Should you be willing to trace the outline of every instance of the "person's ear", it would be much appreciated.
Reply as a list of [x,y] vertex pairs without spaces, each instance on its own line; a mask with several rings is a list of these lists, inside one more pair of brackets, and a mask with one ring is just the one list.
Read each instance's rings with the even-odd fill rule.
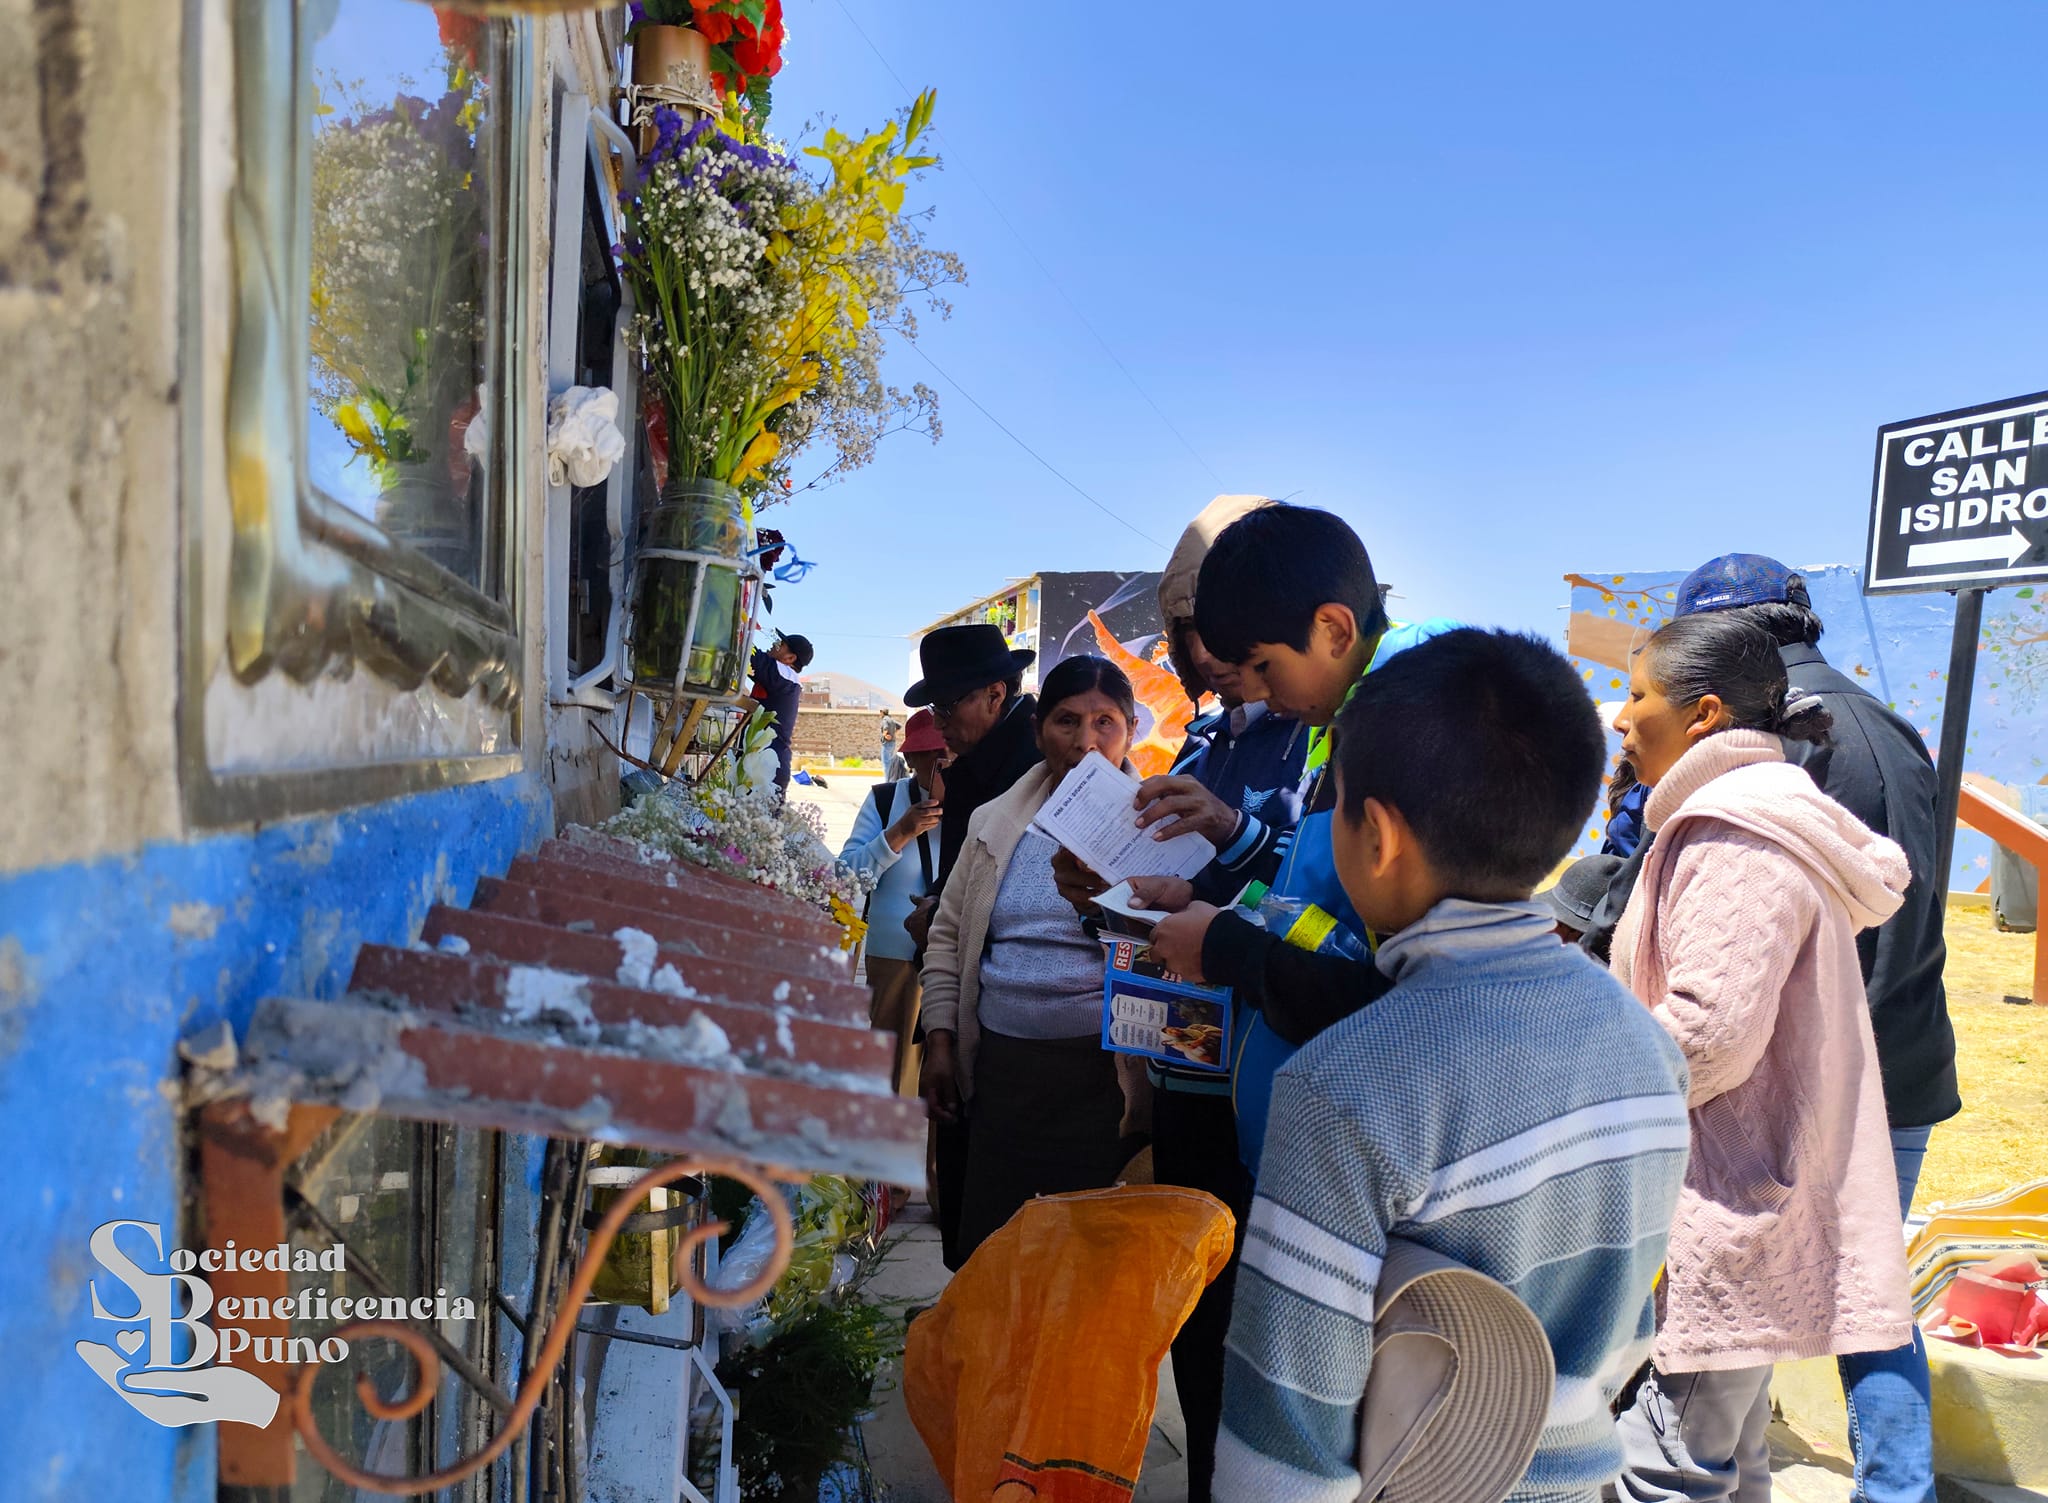
[[1719,696],[1709,693],[1701,697],[1693,707],[1692,716],[1685,733],[1689,740],[1696,741],[1728,727],[1732,718]]
[[1342,659],[1351,652],[1359,637],[1356,618],[1350,608],[1334,602],[1329,602],[1320,606],[1315,613],[1314,622],[1316,629],[1321,632],[1330,656],[1335,659]]
[[1384,877],[1406,848],[1409,838],[1407,826],[1396,811],[1376,798],[1368,797],[1363,802],[1361,813],[1361,832],[1366,840],[1368,876],[1376,880]]

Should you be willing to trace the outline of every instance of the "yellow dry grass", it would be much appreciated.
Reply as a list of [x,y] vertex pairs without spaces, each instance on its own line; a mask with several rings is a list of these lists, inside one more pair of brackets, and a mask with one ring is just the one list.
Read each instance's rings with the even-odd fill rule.
[[1947,922],[1948,960],[1945,974],[1951,1018],[1957,1039],[1962,1114],[1935,1128],[1916,1197],[1916,1209],[1993,1191],[2048,1174],[2048,1006],[2012,1005],[2005,996],[2030,996],[2034,935],[1997,933],[1985,909],[1952,906]]

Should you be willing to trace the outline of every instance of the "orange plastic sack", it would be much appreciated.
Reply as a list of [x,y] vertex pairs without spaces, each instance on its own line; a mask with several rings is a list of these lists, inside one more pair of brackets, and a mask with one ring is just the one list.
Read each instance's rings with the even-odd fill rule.
[[957,1503],[1130,1503],[1153,1417],[1159,1364],[1205,1287],[1228,1263],[1234,1237],[1234,1217],[1220,1201],[1199,1191],[1162,1186],[1127,1186],[1034,1199],[976,1251],[931,1309],[910,1324],[903,1377],[907,1409]]

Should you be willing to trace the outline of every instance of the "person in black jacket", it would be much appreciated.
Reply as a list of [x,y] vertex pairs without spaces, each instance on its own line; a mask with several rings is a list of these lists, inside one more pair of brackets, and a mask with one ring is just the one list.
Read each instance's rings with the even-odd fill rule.
[[[1042,759],[1034,723],[1035,697],[1022,692],[1022,671],[1035,660],[1035,651],[1010,648],[1001,630],[992,623],[938,628],[920,640],[921,679],[907,690],[903,701],[912,708],[928,705],[954,759],[947,768],[937,867],[928,891],[904,922],[921,960],[938,899],[964,845],[973,812],[1004,793]],[[966,1117],[932,1123],[932,1206],[947,1267],[957,1266],[961,1201],[965,1183],[969,1125]]]
[[983,804],[1001,795],[1041,759],[1033,723],[1036,698],[1022,692],[1022,671],[1036,659],[1035,651],[1010,648],[1000,629],[991,623],[939,628],[920,640],[920,665],[925,675],[905,693],[905,703],[912,708],[928,705],[954,758],[947,771],[947,794],[933,898],[941,891],[964,843],[969,819]]
[[[1823,628],[1801,575],[1765,555],[1731,554],[1714,559],[1689,574],[1676,591],[1675,615],[1730,611],[1770,632],[1780,644],[1792,695],[1815,695],[1834,720],[1829,747],[1805,767],[1822,789],[1868,827],[1901,845],[1914,875],[1900,910],[1886,924],[1861,932],[1857,941],[1883,1081],[1903,1217],[1910,1207],[1932,1126],[1961,1110],[1944,982],[1943,874],[1935,870],[1937,775],[1926,744],[1910,723],[1826,661],[1817,646]],[[1927,1364],[1917,1330],[1912,1347],[1838,1358],[1850,1411],[1859,1503],[1925,1502],[1934,1496]],[[1652,837],[1647,835],[1611,888],[1599,916],[1617,919]]]
[[792,737],[803,691],[799,675],[813,659],[813,646],[806,637],[777,632],[771,648],[753,650],[750,670],[755,681],[751,696],[775,716],[776,722],[772,746],[779,762],[774,786],[785,791],[792,773]]

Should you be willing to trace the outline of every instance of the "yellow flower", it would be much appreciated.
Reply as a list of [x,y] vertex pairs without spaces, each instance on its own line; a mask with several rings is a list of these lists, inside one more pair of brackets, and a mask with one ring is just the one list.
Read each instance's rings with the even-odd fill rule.
[[830,898],[831,917],[842,927],[841,949],[850,950],[864,937],[868,927],[866,921],[841,897],[834,895]]
[[781,441],[778,435],[764,429],[756,434],[742,456],[740,464],[732,479],[733,485],[741,485],[762,471],[780,453]]

